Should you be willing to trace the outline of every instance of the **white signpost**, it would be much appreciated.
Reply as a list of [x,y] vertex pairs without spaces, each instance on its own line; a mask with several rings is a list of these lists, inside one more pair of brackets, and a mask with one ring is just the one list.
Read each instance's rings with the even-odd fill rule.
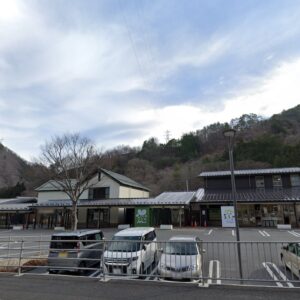
[[235,222],[234,207],[232,206],[223,206],[221,207],[222,223],[222,227],[227,227],[234,228],[235,226]]

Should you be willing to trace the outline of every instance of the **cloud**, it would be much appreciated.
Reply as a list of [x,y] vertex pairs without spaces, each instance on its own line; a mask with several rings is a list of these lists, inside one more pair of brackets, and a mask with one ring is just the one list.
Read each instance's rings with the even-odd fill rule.
[[5,144],[26,158],[38,154],[40,145],[52,135],[75,131],[93,137],[100,145],[108,148],[121,144],[140,145],[144,139],[155,135],[162,140],[166,130],[170,130],[173,137],[178,137],[183,133],[217,121],[224,122],[245,113],[253,112],[267,116],[298,104],[300,95],[297,85],[299,75],[299,64],[300,28],[295,26],[300,15],[300,6],[292,3],[284,6],[277,1],[275,5],[259,2],[255,5],[250,1],[232,7],[216,0],[203,3],[192,1],[183,5],[180,1],[172,3],[157,1],[150,2],[144,1],[128,2],[119,6],[117,1],[39,1],[31,0],[25,1],[0,1],[0,106],[1,134]]
[[183,133],[194,130],[200,129],[204,126],[217,122],[229,122],[230,120],[243,114],[254,113],[265,117],[269,117],[273,114],[278,113],[288,108],[294,107],[300,103],[300,90],[299,86],[300,70],[300,57],[291,61],[282,63],[267,74],[259,79],[255,77],[256,85],[245,89],[238,89],[234,91],[234,95],[230,98],[225,98],[220,101],[217,107],[189,104],[165,107],[161,109],[146,110],[139,114],[139,118],[153,120],[154,125],[147,137],[154,136],[159,137],[162,142],[164,139],[165,130],[170,130],[173,137],[178,138]]

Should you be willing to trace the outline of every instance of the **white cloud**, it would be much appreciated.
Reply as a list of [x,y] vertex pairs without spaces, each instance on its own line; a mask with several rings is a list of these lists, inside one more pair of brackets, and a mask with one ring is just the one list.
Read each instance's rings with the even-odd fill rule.
[[300,104],[300,87],[299,83],[300,73],[300,57],[292,61],[283,63],[270,72],[266,76],[255,80],[260,83],[254,87],[242,90],[235,91],[236,95],[231,98],[223,99],[222,104],[215,110],[206,107],[193,105],[186,105],[170,106],[159,109],[152,109],[143,111],[136,115],[135,120],[138,122],[142,120],[151,120],[154,125],[149,133],[148,137],[154,136],[159,137],[163,142],[165,130],[170,130],[173,137],[178,138],[183,133],[200,129],[204,126],[217,122],[228,122],[232,119],[248,113],[254,113],[268,117],[285,109],[293,107]]
[[[86,132],[103,128],[115,128],[116,123],[126,125],[113,135],[118,137],[114,139],[99,139],[100,143],[108,148],[121,143],[139,145],[146,138],[156,136],[163,140],[165,131],[170,130],[173,137],[179,137],[182,133],[198,129],[217,121],[224,122],[243,114],[251,112],[268,116],[298,104],[300,96],[298,80],[300,76],[300,59],[284,62],[262,77],[251,76],[247,72],[248,64],[238,66],[239,70],[244,68],[240,78],[243,82],[247,81],[246,88],[240,89],[237,82],[236,91],[229,90],[223,98],[215,89],[217,85],[225,88],[232,75],[217,62],[227,62],[227,55],[245,57],[259,51],[265,64],[281,59],[277,52],[269,47],[287,41],[300,30],[295,27],[285,30],[290,24],[284,16],[281,20],[282,30],[272,30],[276,20],[271,13],[265,29],[255,30],[257,16],[248,17],[239,25],[229,29],[220,27],[206,35],[191,23],[188,28],[172,27],[173,33],[165,33],[165,39],[160,37],[160,30],[153,29],[153,36],[157,35],[156,43],[149,39],[150,47],[145,45],[142,37],[133,35],[133,46],[128,36],[126,26],[115,16],[108,21],[92,20],[90,24],[79,21],[65,26],[64,20],[55,17],[55,4],[51,15],[34,1],[0,0],[0,118],[2,126],[1,136],[5,144],[26,158],[30,158],[32,154],[38,155],[40,144],[51,135],[58,134],[68,131],[79,131]],[[187,92],[180,82],[172,82],[171,78],[181,74],[181,70],[187,67],[199,74],[209,77],[216,64],[221,70],[215,78],[216,85],[203,83],[207,96],[216,95],[215,104],[203,103],[204,91],[198,103],[194,99],[200,97],[195,90],[193,96],[186,96]],[[144,136],[133,137],[125,134],[135,127],[146,133]],[[141,70],[134,54],[133,47],[137,49]],[[264,20],[260,19],[256,28],[263,27]],[[292,23],[297,19],[297,9],[292,16]],[[258,67],[261,75],[266,70]],[[77,12],[76,17],[80,18],[82,12]],[[183,94],[178,96],[174,90],[178,91]],[[190,102],[188,97],[194,98]],[[173,96],[178,98],[174,101]]]

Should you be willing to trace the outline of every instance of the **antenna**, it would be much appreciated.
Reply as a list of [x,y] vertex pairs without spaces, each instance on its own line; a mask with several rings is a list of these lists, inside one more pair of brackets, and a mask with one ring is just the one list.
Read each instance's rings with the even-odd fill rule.
[[166,144],[170,141],[171,133],[169,130],[166,130],[165,135]]

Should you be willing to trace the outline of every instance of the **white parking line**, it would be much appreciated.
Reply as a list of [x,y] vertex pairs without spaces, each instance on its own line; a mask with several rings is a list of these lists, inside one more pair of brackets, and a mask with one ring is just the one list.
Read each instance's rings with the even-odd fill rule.
[[263,230],[264,231],[259,230],[258,232],[264,237],[270,237],[270,234],[267,232]]
[[274,273],[271,269],[272,266],[273,268],[285,283],[290,287],[294,287],[294,286],[288,279],[280,270],[274,263],[268,262],[263,262],[263,265],[271,277],[276,283],[277,286],[282,287],[283,287],[283,285],[280,281],[279,283],[279,279]]
[[276,264],[272,263],[274,264],[272,264],[274,268],[278,273],[280,276],[286,283],[289,287],[294,287],[294,286],[285,275],[286,274],[283,274],[279,268],[278,268]]
[[294,231],[288,231],[288,233],[290,233],[292,235],[296,237],[300,237],[300,234]]
[[[207,282],[207,284],[212,284],[212,280],[215,279],[217,279],[216,282],[219,286],[221,284],[221,280],[219,279],[220,277],[220,262],[217,260],[211,260],[209,263],[209,278]],[[213,271],[214,267],[213,269],[214,263],[216,266],[216,277],[213,276]]]
[[232,236],[235,236],[235,230],[232,230]]
[[284,286],[279,282],[277,281],[279,280],[276,276],[272,271],[269,266],[268,266],[266,262],[264,262],[262,263],[265,268],[273,280],[276,282],[277,286],[282,287]]
[[206,234],[206,235],[210,235],[213,231],[213,229],[210,229]]

